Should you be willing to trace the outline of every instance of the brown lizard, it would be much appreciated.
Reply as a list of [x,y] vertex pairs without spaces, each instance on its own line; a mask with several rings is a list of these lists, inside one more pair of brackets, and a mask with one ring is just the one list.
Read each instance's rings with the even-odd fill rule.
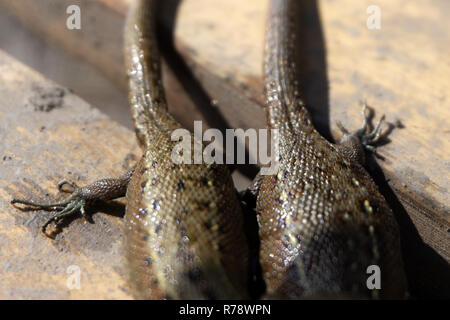
[[248,297],[248,249],[243,227],[243,217],[237,193],[234,188],[230,173],[226,165],[212,164],[175,164],[170,156],[177,142],[171,139],[172,132],[182,127],[168,112],[164,90],[162,86],[159,53],[156,37],[155,13],[156,1],[137,0],[130,3],[125,32],[125,47],[126,65],[129,81],[129,101],[139,143],[145,152],[137,166],[118,179],[102,179],[82,188],[68,181],[61,182],[58,187],[69,184],[74,188],[74,192],[61,202],[41,203],[13,198],[12,203],[20,203],[45,208],[59,207],[63,208],[44,224],[43,231],[52,222],[79,211],[84,215],[86,205],[96,199],[107,200],[126,195],[127,204],[125,217],[126,249],[130,284],[136,298],[157,299],[235,299]]
[[[261,240],[260,259],[268,296],[278,298],[331,297],[403,297],[406,287],[400,252],[397,226],[391,211],[362,165],[364,161],[364,148],[372,149],[379,135],[379,126],[372,132],[366,134],[366,120],[363,128],[351,134],[346,131],[340,144],[333,145],[320,136],[313,127],[297,88],[295,58],[296,50],[295,33],[297,2],[293,0],[273,0],[271,6],[266,48],[265,65],[268,128],[279,129],[279,172],[273,176],[260,176],[251,191],[257,194],[257,208]],[[130,89],[130,103],[138,140],[145,153],[136,167],[118,179],[103,179],[81,188],[65,180],[59,186],[69,183],[76,189],[66,200],[54,203],[39,203],[16,199],[12,201],[44,208],[62,207],[43,227],[79,210],[84,215],[84,206],[94,199],[112,199],[127,194],[126,224],[126,243],[131,285],[137,298],[247,298],[247,246],[244,234],[241,209],[227,168],[222,165],[176,165],[170,158],[175,142],[170,139],[171,132],[181,127],[168,112],[160,77],[159,54],[154,32],[154,1],[134,1],[127,18],[126,39],[126,58]],[[367,266],[379,265],[382,273],[382,289],[371,291],[366,288]]]
[[[298,34],[300,0],[271,0],[265,48],[264,64],[267,128],[278,130],[278,173],[272,176],[260,176],[250,191],[257,196],[256,203],[260,231],[260,260],[268,297],[289,299],[304,298],[405,298],[406,282],[402,263],[398,226],[390,208],[363,166],[365,160],[364,149],[373,150],[380,134],[380,122],[372,132],[367,133],[367,118],[363,109],[364,122],[361,129],[351,134],[340,125],[343,135],[338,145],[330,143],[316,131],[301,96],[298,80],[298,71],[296,61],[300,44],[296,41]],[[366,283],[369,276],[366,269],[372,265],[379,266],[381,273],[381,289],[369,290]]]

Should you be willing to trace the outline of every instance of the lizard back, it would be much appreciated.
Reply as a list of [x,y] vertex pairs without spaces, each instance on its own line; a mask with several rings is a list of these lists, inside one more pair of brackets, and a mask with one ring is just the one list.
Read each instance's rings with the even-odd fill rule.
[[[261,242],[260,259],[268,296],[282,298],[326,297],[330,298],[357,297],[366,298],[370,297],[399,298],[404,297],[406,284],[403,272],[398,229],[393,213],[371,178],[353,154],[361,152],[360,142],[351,139],[342,145],[333,145],[321,136],[315,129],[301,97],[297,80],[299,72],[295,60],[300,44],[296,40],[298,30],[300,3],[294,0],[272,0],[270,6],[264,64],[267,126],[279,130],[279,169],[276,175],[262,177],[257,199],[257,208]],[[382,283],[381,290],[369,291],[366,285],[367,269],[371,265],[380,266]]]
[[[155,32],[155,1],[136,0],[132,2],[127,16],[125,49],[130,91],[129,98],[138,139],[144,150],[144,154],[134,172],[127,190],[127,205],[125,218],[127,259],[130,272],[130,281],[136,298],[165,299],[234,299],[247,297],[248,249],[243,227],[243,216],[230,173],[225,165],[173,163],[171,155],[178,142],[171,140],[171,132],[182,127],[168,112],[161,80],[160,62]],[[194,140],[191,133],[192,147]]]

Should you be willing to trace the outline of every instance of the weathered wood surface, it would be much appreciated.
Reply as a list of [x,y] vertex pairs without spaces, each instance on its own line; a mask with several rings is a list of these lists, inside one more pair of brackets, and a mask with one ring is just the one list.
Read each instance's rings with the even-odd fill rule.
[[[107,6],[101,1],[40,0],[34,1],[23,0],[19,1],[7,1],[0,1],[0,9],[10,11],[15,15],[26,25],[36,33],[44,36],[49,40],[60,45],[65,49],[75,55],[82,58],[98,68],[102,73],[125,91],[126,87],[126,78],[123,66],[123,47],[122,43],[124,14],[126,7],[121,1],[109,1]],[[171,89],[166,92],[171,105],[178,107],[170,109],[177,118],[182,120],[185,126],[192,129],[194,119],[202,119],[202,115],[193,102],[188,98],[183,98],[186,94],[183,88],[171,70],[163,63],[164,86]],[[66,26],[66,7],[77,3],[81,8],[82,18],[80,30],[69,30]],[[124,107],[123,117],[129,117],[129,111]],[[130,121],[123,121],[124,124]]]
[[[15,208],[8,202],[14,197],[48,200],[65,196],[56,191],[56,183],[65,178],[82,185],[92,181],[92,177],[118,176],[131,165],[140,154],[132,132],[117,125],[81,99],[58,85],[47,80],[32,70],[0,51],[0,265],[0,299],[125,299],[130,298],[125,278],[122,244],[122,221],[121,216],[124,212],[123,202],[110,205],[100,213],[93,214],[91,224],[82,219],[74,219],[64,223],[67,227],[52,240],[42,234],[39,228],[51,214],[43,211],[22,211]],[[68,289],[67,283],[75,273],[67,273],[71,266],[78,266],[80,271],[80,289]]]
[[[317,127],[327,137],[336,139],[339,135],[334,120],[340,120],[347,128],[357,128],[360,124],[358,100],[365,99],[376,109],[376,118],[385,113],[389,122],[396,124],[389,137],[392,142],[380,148],[379,153],[386,159],[378,162],[380,169],[372,162],[371,168],[384,194],[395,211],[401,227],[405,260],[412,290],[418,296],[449,296],[450,218],[448,197],[449,165],[449,131],[450,105],[448,93],[450,88],[450,26],[445,14],[450,8],[450,3],[445,0],[409,2],[405,0],[395,1],[381,0],[376,3],[381,9],[381,30],[368,30],[366,24],[368,2],[356,3],[350,0],[335,1],[327,0],[319,1],[305,0],[301,38],[305,45],[304,70],[301,86]],[[170,108],[185,126],[192,128],[192,120],[204,117],[212,126],[249,127],[259,128],[264,126],[262,86],[262,53],[267,0],[228,1],[194,0],[164,0],[161,17],[166,34],[173,31],[176,52],[166,43],[169,63],[198,108],[179,94],[173,94],[166,76]],[[70,51],[86,59],[124,87],[125,81],[122,63],[121,31],[128,0],[71,1],[41,0],[0,0],[2,4],[39,32],[61,44]],[[65,8],[70,4],[79,4],[83,14],[82,30],[70,31],[65,28]],[[217,121],[217,112],[223,119]]]

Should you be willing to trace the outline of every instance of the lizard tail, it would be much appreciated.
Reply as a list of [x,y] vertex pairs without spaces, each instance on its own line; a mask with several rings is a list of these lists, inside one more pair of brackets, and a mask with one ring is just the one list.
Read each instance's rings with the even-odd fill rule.
[[151,0],[136,0],[131,1],[125,24],[125,64],[127,72],[129,87],[129,102],[132,116],[138,140],[141,147],[147,147],[151,144],[150,137],[156,131],[164,131],[170,133],[171,130],[180,126],[172,117],[168,111],[167,103],[161,79],[161,65],[156,33],[156,13],[157,1]]
[[309,113],[306,109],[301,95],[298,81],[299,77],[296,60],[299,55],[298,46],[299,45],[295,38],[298,34],[300,24],[299,17],[300,6],[299,1],[279,0],[271,0],[270,4],[268,29],[266,33],[264,64],[266,107],[265,109],[267,119],[268,127],[274,129],[278,129],[280,134],[280,139],[290,139],[292,134],[297,132],[299,129],[303,130],[313,129]]

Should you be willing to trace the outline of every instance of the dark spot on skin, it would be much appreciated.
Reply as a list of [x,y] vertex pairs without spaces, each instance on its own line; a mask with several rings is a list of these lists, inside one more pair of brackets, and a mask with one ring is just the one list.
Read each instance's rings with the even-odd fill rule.
[[146,184],[145,180],[144,182],[141,183],[142,190],[143,189],[144,189]]
[[203,208],[205,209],[209,209],[210,203],[209,201],[206,201],[202,203]]
[[193,201],[194,204],[197,209],[197,210],[202,211],[207,210],[209,207],[209,202],[207,201]]
[[224,246],[223,245],[219,243],[218,246],[217,250],[220,252],[224,252]]
[[140,173],[143,174],[147,171],[147,168],[144,167],[144,168],[140,170]]
[[152,163],[152,167],[155,168],[157,164],[157,161],[153,161]]
[[142,238],[143,238],[144,241],[147,241],[149,236],[147,235],[149,234],[144,234]]
[[187,258],[186,256],[186,261],[191,262],[194,260],[195,256],[193,253],[188,253]]
[[188,273],[188,277],[191,281],[196,282],[201,280],[202,276],[202,272],[199,268],[195,267],[195,268],[189,270]]
[[159,200],[154,200],[152,204],[153,209],[157,210],[158,208],[159,210]]
[[152,178],[152,180],[151,185],[154,186],[157,182],[156,178]]
[[179,242],[178,245],[178,249],[176,254],[176,258],[178,259],[182,259],[183,256],[185,251],[182,245],[181,246]]
[[323,170],[327,169],[322,167],[324,165],[322,164],[316,164],[318,165],[314,168],[314,172],[319,175],[323,172],[325,171]]
[[151,257],[147,257],[146,256],[145,261],[146,266],[151,266],[152,264],[152,258]]
[[157,233],[157,235],[162,228],[163,227],[159,224],[157,225],[156,225],[155,229],[155,233]]
[[157,278],[153,278],[152,283],[152,287],[157,287],[159,284],[159,282]]
[[209,230],[211,227],[211,223],[209,221],[205,221],[204,224],[205,228]]
[[147,210],[143,208],[139,208],[139,214],[142,216],[146,216],[147,214]]
[[177,191],[180,191],[185,189],[184,181],[181,179],[180,179],[178,184],[177,187]]

